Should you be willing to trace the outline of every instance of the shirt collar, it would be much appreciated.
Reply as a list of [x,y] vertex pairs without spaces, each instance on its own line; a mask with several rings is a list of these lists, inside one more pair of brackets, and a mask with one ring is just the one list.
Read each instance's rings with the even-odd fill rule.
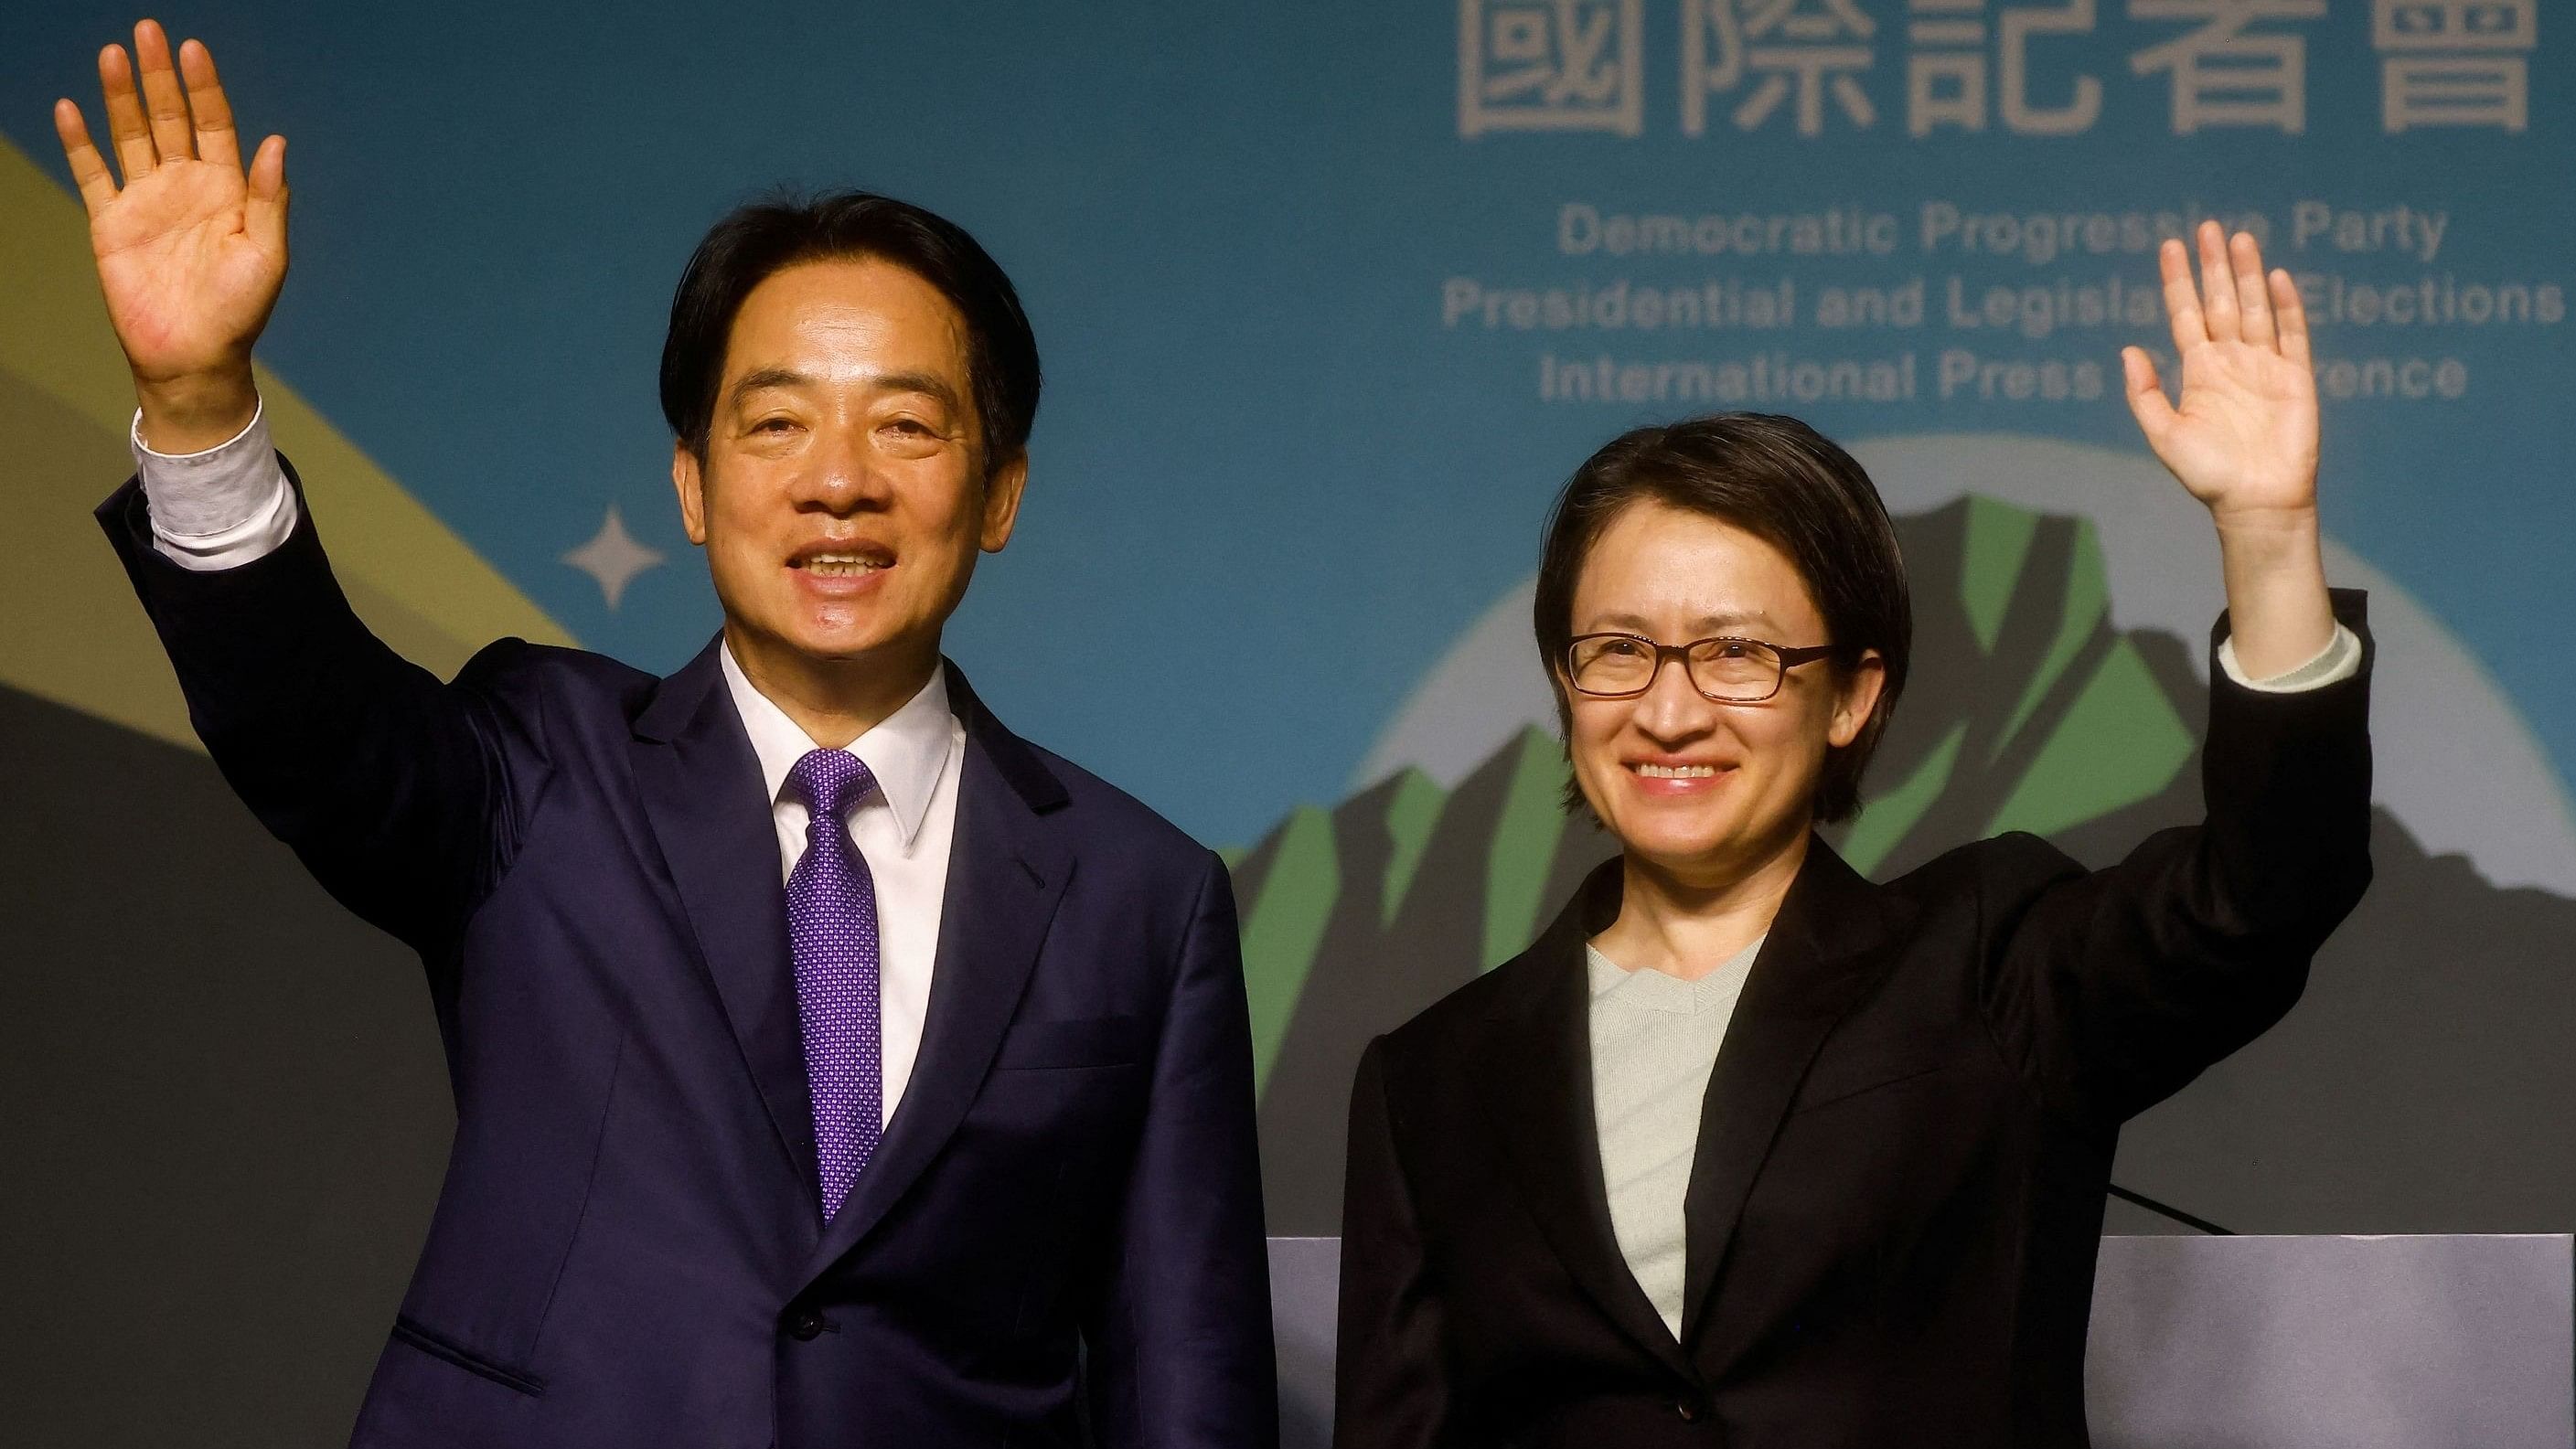
[[[848,745],[845,749],[866,765],[891,811],[906,850],[918,834],[947,763],[956,724],[950,710],[943,665],[908,702]],[[818,745],[784,711],[756,688],[742,670],[727,642],[720,646],[720,665],[729,691],[755,753],[770,801],[776,805],[796,762]]]

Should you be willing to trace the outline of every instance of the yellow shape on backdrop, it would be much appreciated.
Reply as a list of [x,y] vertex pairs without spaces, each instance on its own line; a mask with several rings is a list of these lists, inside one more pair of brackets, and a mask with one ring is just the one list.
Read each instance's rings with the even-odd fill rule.
[[[80,203],[5,138],[0,138],[0,273],[15,284],[0,317],[0,506],[10,520],[12,564],[0,577],[0,681],[176,743],[195,745],[167,665],[89,513],[130,466],[125,440],[133,406],[130,381],[99,301]],[[573,639],[277,377],[263,368],[258,375],[266,415],[280,448],[294,458],[334,549],[336,570],[357,611],[395,650],[445,678],[486,641],[505,635],[564,645]]]

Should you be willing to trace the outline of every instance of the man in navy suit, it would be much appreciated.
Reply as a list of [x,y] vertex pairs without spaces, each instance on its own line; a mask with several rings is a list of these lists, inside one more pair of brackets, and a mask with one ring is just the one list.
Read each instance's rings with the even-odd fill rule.
[[660,680],[599,656],[502,640],[444,685],[374,639],[336,585],[292,469],[270,448],[248,364],[285,272],[284,142],[272,136],[244,168],[210,56],[146,23],[99,61],[121,188],[68,100],[56,120],[87,208],[107,307],[138,384],[137,475],[98,512],[177,668],[196,726],[230,783],[338,898],[421,953],[458,1104],[454,1152],[428,1240],[357,1424],[355,1443],[394,1446],[1250,1445],[1276,1438],[1247,1022],[1230,888],[1221,863],[1136,802],[1004,729],[939,650],[977,558],[1012,535],[1040,378],[1034,341],[1007,278],[963,231],[919,209],[863,193],[741,210],[711,231],[678,287],[660,379],[683,518],[708,555],[724,629],[691,664]]

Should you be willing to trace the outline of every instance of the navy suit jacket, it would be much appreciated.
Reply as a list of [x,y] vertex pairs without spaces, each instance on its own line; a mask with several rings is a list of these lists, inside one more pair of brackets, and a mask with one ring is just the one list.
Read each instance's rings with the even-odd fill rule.
[[590,1446],[1249,1445],[1275,1442],[1277,1424],[1245,995],[1230,886],[1220,861],[1134,800],[1007,731],[951,667],[949,693],[968,736],[932,992],[916,1071],[877,1152],[827,1229],[817,1206],[815,1154],[771,806],[712,646],[663,680],[597,655],[502,640],[445,684],[396,656],[361,625],[332,576],[308,512],[284,547],[234,570],[190,573],[154,551],[141,489],[130,481],[98,513],[175,665],[198,733],[235,790],[341,902],[418,950],[426,968],[456,1100],[457,1134],[433,1224],[354,1431],[358,1446]]

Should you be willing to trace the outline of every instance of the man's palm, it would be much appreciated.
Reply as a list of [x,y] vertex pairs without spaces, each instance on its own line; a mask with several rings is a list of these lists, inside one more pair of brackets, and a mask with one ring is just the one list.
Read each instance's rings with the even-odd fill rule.
[[92,243],[110,319],[138,375],[159,380],[203,369],[245,350],[262,326],[282,283],[286,262],[283,250],[249,234],[245,227],[245,184],[241,170],[191,159],[165,162],[126,188],[92,219]]

